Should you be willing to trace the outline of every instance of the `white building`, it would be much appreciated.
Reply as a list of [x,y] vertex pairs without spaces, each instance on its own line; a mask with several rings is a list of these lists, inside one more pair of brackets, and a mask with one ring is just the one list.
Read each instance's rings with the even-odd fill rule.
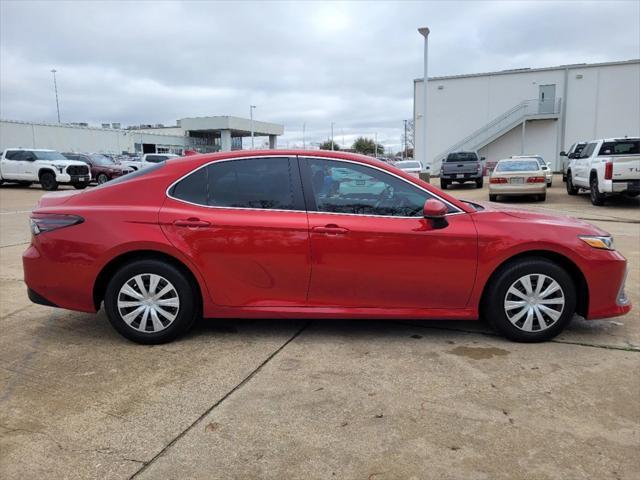
[[209,117],[185,118],[178,120],[176,125],[168,127],[161,126],[127,129],[120,128],[120,124],[103,124],[101,128],[78,124],[41,123],[4,120],[0,120],[0,152],[6,148],[18,147],[35,148],[46,148],[62,151],[101,153],[172,153],[181,154],[185,150],[190,149],[202,152],[226,151],[242,149],[242,138],[251,136],[251,130],[256,138],[255,145],[260,145],[260,137],[269,137],[269,148],[277,148],[277,135],[282,135],[285,128],[281,125],[228,116],[214,116]]
[[[486,73],[428,78],[428,88],[426,161],[431,163],[433,169],[438,169],[441,161],[450,151],[476,150],[490,162],[514,155],[540,154],[558,170],[561,163],[559,152],[567,149],[576,141],[607,137],[640,136],[640,59],[626,61],[591,64],[581,64],[544,68],[510,70]],[[414,84],[415,157],[423,160],[423,79],[415,79]]]

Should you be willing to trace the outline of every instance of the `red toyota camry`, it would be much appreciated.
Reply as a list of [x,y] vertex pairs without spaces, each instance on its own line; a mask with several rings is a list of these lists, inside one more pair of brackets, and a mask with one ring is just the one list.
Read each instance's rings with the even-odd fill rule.
[[632,308],[624,292],[626,259],[614,249],[610,234],[573,218],[514,210],[501,210],[458,200],[412,176],[372,158],[335,152],[283,151],[268,150],[191,156],[155,165],[89,190],[45,194],[31,216],[32,243],[23,255],[25,279],[32,302],[86,312],[96,312],[103,304],[113,328],[129,339],[142,343],[168,342],[186,331],[198,317],[244,317],[435,319],[468,320],[483,316],[503,335],[517,341],[542,341],[559,334],[576,312],[589,319],[623,315]]

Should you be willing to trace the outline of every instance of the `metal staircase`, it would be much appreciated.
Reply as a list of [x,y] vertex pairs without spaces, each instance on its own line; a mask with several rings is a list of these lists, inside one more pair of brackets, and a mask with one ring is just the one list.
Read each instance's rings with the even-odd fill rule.
[[475,151],[485,146],[514,128],[526,121],[533,120],[555,119],[559,118],[561,105],[561,99],[543,101],[537,99],[533,100],[528,100],[518,104],[492,120],[466,137],[433,158],[432,165],[438,165],[449,153],[457,151]]

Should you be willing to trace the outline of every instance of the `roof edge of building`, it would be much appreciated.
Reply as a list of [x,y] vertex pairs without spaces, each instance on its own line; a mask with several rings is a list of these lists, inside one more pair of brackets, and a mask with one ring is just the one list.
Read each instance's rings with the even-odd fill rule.
[[[622,65],[640,63],[640,58],[626,60],[605,62],[593,63],[590,64],[586,63],[571,64],[547,67],[531,68],[528,67],[515,69],[510,69],[498,71],[486,72],[467,74],[449,75],[433,77],[428,78],[429,81],[456,79],[478,77],[484,76],[503,75],[558,70],[585,68]],[[415,78],[413,83],[419,83],[423,82],[423,78]]]

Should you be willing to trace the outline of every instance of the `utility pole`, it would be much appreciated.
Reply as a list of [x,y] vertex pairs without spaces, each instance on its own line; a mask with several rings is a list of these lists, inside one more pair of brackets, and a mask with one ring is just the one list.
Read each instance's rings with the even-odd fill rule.
[[331,122],[331,149],[333,152],[334,148],[334,122]]
[[407,147],[407,121],[406,119],[402,122],[404,122],[404,129],[403,146],[402,160],[406,159]]
[[377,145],[378,147],[377,138],[377,132],[375,133],[374,148],[374,154],[375,158],[378,158],[378,154]]
[[254,105],[250,105],[250,111],[251,131],[251,149],[254,150],[254,129],[253,110],[257,107]]
[[55,68],[50,71],[53,75],[54,88],[56,101],[57,113],[57,119],[58,123],[61,123],[60,114],[59,104],[57,87],[56,74],[57,70]]
[[[431,163],[427,161],[427,111],[428,104],[427,100],[428,92],[428,38],[430,31],[427,27],[418,28],[418,32],[424,37],[424,64],[423,87],[423,110],[422,125],[421,158],[419,159],[423,165],[427,165]],[[414,153],[414,159],[416,156],[414,151]]]
[[306,123],[303,123],[302,138],[303,146],[303,150],[307,149],[306,148],[306,142],[305,138],[306,128]]

